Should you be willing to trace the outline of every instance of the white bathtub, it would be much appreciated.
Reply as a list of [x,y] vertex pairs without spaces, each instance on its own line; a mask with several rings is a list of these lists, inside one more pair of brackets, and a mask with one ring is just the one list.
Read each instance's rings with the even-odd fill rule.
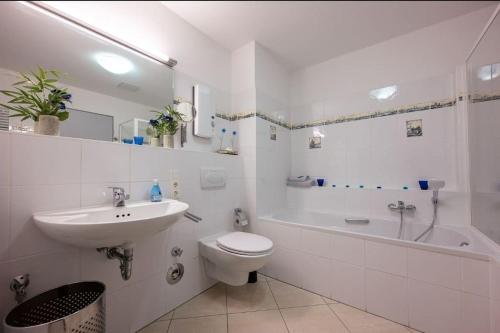
[[399,221],[373,219],[367,224],[351,224],[344,222],[347,216],[314,212],[284,210],[259,218],[254,227],[257,232],[272,239],[275,244],[275,251],[269,264],[264,267],[261,273],[389,319],[427,333],[500,333],[500,301],[495,298],[500,287],[500,265],[495,259],[498,250],[487,242],[486,238],[472,228],[438,226],[420,242],[411,241],[427,228],[428,224],[406,223],[403,239],[398,239]]
[[430,225],[428,224],[414,223],[404,223],[402,239],[398,239],[400,225],[399,221],[393,221],[378,219],[369,219],[369,223],[347,223],[345,218],[366,218],[361,216],[342,215],[327,213],[314,212],[291,210],[282,210],[278,212],[261,218],[278,223],[293,224],[304,228],[342,234],[369,239],[373,239],[396,244],[399,242],[408,246],[426,249],[432,249],[435,251],[461,255],[483,259],[487,259],[492,253],[490,248],[472,229],[449,226],[442,226],[438,225],[418,242],[412,241],[417,237]]

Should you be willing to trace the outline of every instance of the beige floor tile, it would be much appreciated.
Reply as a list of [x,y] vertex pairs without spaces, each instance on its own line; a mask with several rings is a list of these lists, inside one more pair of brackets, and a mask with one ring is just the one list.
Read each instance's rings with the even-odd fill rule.
[[409,329],[406,327],[385,319],[346,305],[338,303],[329,305],[348,328],[351,333],[408,333]]
[[332,299],[322,296],[322,299],[328,304],[333,304],[338,303],[338,302]]
[[320,296],[296,287],[277,281],[271,281],[269,285],[279,307],[282,308],[290,307],[307,306],[313,305],[326,304]]
[[167,333],[167,331],[169,327],[170,321],[156,321],[136,333]]
[[317,305],[319,306],[314,306],[282,309],[281,312],[288,328],[291,333],[308,333],[312,332],[317,333],[349,333],[342,323],[327,305]]
[[251,311],[276,309],[278,308],[267,282],[265,281],[261,281],[259,282],[237,287],[227,286],[227,303],[228,313],[246,312]]
[[158,319],[157,319],[158,321],[171,320],[173,316],[173,311],[170,312],[164,315]]
[[277,310],[268,310],[266,311],[260,311],[243,313],[231,314],[228,315],[228,321],[229,333],[288,333],[287,329],[279,311]]
[[180,319],[176,319],[172,320],[168,333],[227,333],[227,315],[215,315],[217,316],[200,317],[194,318]]
[[222,284],[218,284],[180,306],[174,310],[173,317],[174,319],[206,316],[222,314],[226,314],[226,287]]

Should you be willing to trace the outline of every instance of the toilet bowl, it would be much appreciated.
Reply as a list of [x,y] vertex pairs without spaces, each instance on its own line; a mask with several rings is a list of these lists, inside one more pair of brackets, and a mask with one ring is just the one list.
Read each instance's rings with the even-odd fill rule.
[[273,245],[272,241],[265,237],[251,233],[241,232],[226,232],[210,236],[199,240],[199,248],[200,254],[204,259],[205,270],[208,276],[219,281],[235,286],[240,286],[247,283],[249,272],[255,271],[263,267],[269,260],[273,251]]

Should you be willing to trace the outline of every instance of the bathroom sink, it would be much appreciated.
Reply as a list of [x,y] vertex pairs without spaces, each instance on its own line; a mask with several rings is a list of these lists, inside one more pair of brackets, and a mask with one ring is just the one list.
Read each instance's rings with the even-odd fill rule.
[[188,209],[188,204],[174,200],[165,200],[161,202],[133,202],[123,207],[103,206],[61,211],[55,211],[35,213],[34,218],[35,223],[45,234],[54,239],[74,246],[96,248],[130,245],[139,240],[165,230],[179,219]]

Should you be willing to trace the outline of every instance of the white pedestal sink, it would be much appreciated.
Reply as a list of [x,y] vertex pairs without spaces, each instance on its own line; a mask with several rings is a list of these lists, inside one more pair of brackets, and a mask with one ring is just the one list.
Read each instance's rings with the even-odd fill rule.
[[179,219],[189,208],[188,204],[174,200],[165,200],[161,202],[132,202],[123,207],[103,206],[61,211],[42,212],[34,214],[34,221],[41,230],[50,237],[57,240],[74,246],[91,248],[120,247],[126,248],[137,241],[165,230]]

